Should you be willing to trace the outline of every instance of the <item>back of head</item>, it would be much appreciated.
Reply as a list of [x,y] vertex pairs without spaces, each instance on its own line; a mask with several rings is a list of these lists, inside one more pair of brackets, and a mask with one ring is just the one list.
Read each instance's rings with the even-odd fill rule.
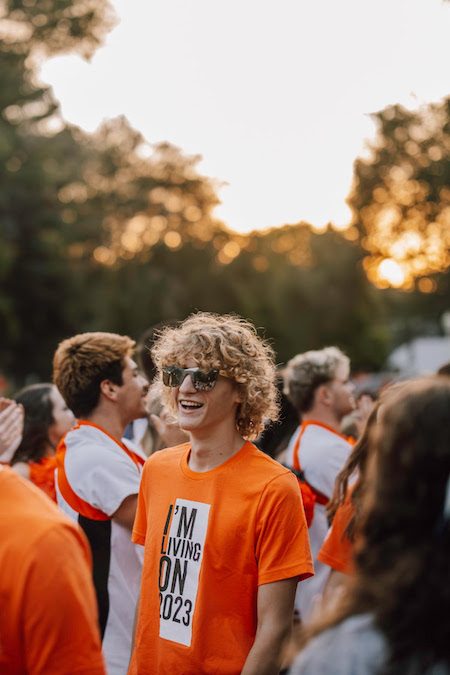
[[349,370],[349,358],[336,347],[327,347],[321,350],[309,351],[295,356],[288,362],[284,372],[285,382],[285,391],[295,409],[300,413],[308,412],[312,408],[314,401],[314,395],[318,387],[333,380],[339,367],[344,366]]
[[[236,423],[239,431],[244,438],[255,438],[262,429],[266,418],[276,419],[278,411],[275,381],[276,374],[273,348],[259,337],[254,326],[249,322],[238,316],[232,315],[220,315],[204,312],[199,312],[192,315],[178,326],[163,328],[152,350],[152,356],[160,376],[162,366],[176,364],[183,367],[188,360],[192,360],[200,367],[217,369],[226,372],[237,384],[242,401],[239,407]],[[174,412],[172,401],[168,391],[161,387],[161,399]]]
[[83,418],[91,414],[98,404],[100,395],[100,385],[103,380],[109,380],[118,385],[122,384],[122,372],[126,357],[132,356],[135,342],[128,337],[112,333],[96,332],[90,332],[77,335],[61,342],[56,351],[53,361],[53,379],[66,403],[78,418]]
[[[380,517],[384,518],[383,539],[390,534],[402,539],[401,547],[414,548],[431,541],[430,535],[434,532],[442,511],[447,480],[450,474],[450,380],[438,377],[432,377],[409,382],[400,386],[385,397],[375,438],[377,454],[374,506],[368,524]],[[372,535],[378,536],[375,530]]]
[[52,415],[53,405],[50,396],[53,385],[49,383],[40,383],[25,387],[15,395],[14,399],[24,407],[24,425],[23,429],[22,440],[11,461],[12,466],[18,462],[38,461],[45,456],[46,448],[48,441],[48,430],[54,420]]
[[434,377],[407,383],[387,397],[373,441],[376,445],[376,459],[372,468],[373,487],[366,496],[367,512],[363,529],[364,544],[357,557],[360,574],[358,597],[360,602],[369,602],[378,624],[388,638],[392,664],[415,663],[418,668],[413,672],[423,672],[433,663],[444,660],[450,668],[450,627],[445,618],[450,613],[450,532],[449,519],[444,513],[450,469],[450,379]]
[[450,468],[450,379],[435,376],[401,384],[384,395],[377,423],[368,440],[369,465],[366,478],[366,489],[362,501],[361,536],[356,545],[356,576],[348,579],[347,589],[338,606],[333,608],[308,631],[308,638],[351,616],[368,612],[373,614],[375,625],[387,638],[388,656],[385,664],[379,664],[379,674],[425,673],[438,663],[444,666],[442,672],[450,671],[450,625],[446,618],[450,612],[450,515],[447,511]]

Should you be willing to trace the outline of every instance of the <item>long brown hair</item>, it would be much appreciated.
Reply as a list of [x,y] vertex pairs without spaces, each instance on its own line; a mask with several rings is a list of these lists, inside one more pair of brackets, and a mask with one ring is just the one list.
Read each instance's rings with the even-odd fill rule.
[[327,515],[330,522],[332,521],[338,508],[343,504],[346,498],[349,481],[353,477],[355,477],[355,484],[351,496],[354,512],[345,531],[345,535],[353,542],[358,520],[360,519],[361,499],[364,493],[364,489],[369,452],[369,438],[375,424],[379,407],[379,402],[377,402],[370,413],[362,433],[349,456],[344,466],[336,478],[333,495],[327,507]]
[[356,576],[348,581],[347,591],[339,605],[308,631],[308,638],[353,615],[369,612],[373,615],[375,624],[385,635],[389,648],[389,657],[383,673],[422,673],[438,662],[450,669],[450,624],[447,619],[450,612],[450,519],[442,519],[450,470],[450,379],[435,377],[411,382],[401,387],[387,402],[377,429],[369,438],[371,460],[363,504],[362,537],[356,548]]

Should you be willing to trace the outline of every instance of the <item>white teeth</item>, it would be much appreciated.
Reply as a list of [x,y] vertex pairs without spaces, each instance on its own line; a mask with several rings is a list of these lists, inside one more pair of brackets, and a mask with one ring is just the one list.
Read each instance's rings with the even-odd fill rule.
[[194,408],[198,408],[202,407],[202,404],[200,403],[195,402],[191,401],[184,401],[184,400],[179,403],[184,407]]

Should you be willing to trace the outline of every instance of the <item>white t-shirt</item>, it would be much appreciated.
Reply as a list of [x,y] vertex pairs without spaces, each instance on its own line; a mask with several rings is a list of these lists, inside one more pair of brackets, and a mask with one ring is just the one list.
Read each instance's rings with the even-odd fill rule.
[[[335,480],[337,475],[343,467],[352,449],[351,445],[343,436],[329,428],[317,422],[304,422],[294,433],[287,448],[286,461],[287,465],[292,468],[294,461],[294,450],[300,434],[299,461],[307,482],[330,499],[333,493]],[[314,515],[312,523],[309,529],[310,547],[314,565],[315,575],[299,584],[296,596],[296,608],[299,612],[303,621],[307,621],[313,608],[315,597],[322,594],[330,568],[316,559],[328,531],[328,523],[325,506],[316,503],[314,509]]]
[[[103,649],[109,675],[126,675],[129,661],[135,609],[139,593],[143,560],[143,549],[131,542],[131,531],[112,519],[102,521],[81,516],[63,498],[56,480],[58,504],[64,512],[78,522],[87,534],[93,553],[95,586],[98,594],[100,588],[99,607],[103,633]],[[82,423],[67,434],[61,443],[65,445],[64,468],[66,477],[72,491],[87,504],[109,516],[116,512],[125,498],[139,492],[142,467],[136,464],[118,443],[98,427]],[[128,448],[145,460],[145,455],[129,441],[123,441]]]

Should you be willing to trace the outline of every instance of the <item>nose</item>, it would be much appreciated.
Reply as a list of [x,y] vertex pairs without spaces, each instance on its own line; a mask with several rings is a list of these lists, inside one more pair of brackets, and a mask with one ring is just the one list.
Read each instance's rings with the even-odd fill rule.
[[184,377],[183,381],[179,386],[179,391],[183,393],[192,393],[196,391],[193,385],[191,376],[187,373],[185,377]]

